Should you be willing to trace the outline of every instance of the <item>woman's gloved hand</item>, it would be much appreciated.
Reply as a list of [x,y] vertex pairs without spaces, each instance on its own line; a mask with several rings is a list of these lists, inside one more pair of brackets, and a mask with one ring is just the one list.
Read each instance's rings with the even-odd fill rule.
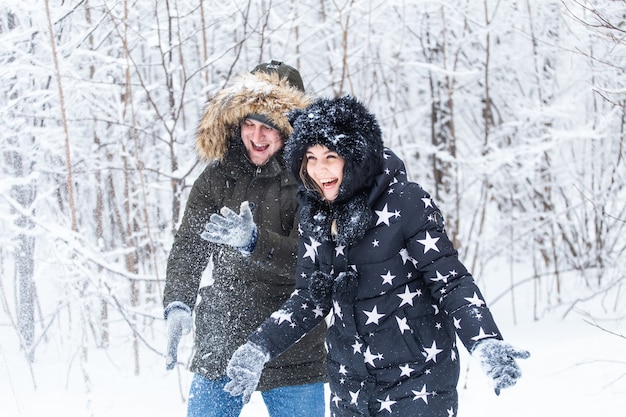
[[269,359],[269,354],[261,347],[251,342],[247,342],[236,350],[232,356],[227,366],[226,373],[231,380],[225,385],[224,390],[234,396],[242,395],[243,404],[248,403],[259,382],[264,365]]
[[521,370],[515,359],[526,359],[531,356],[528,351],[516,348],[501,340],[490,338],[481,341],[475,346],[471,353],[474,358],[478,360],[484,373],[493,380],[495,393],[499,395],[501,389],[513,386],[521,376]]

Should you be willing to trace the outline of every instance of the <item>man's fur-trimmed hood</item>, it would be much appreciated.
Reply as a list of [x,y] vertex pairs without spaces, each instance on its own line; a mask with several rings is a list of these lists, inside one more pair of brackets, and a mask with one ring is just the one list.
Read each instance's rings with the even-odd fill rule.
[[238,133],[242,122],[249,114],[257,114],[265,116],[280,132],[285,141],[293,130],[286,115],[292,110],[306,107],[312,101],[303,92],[289,85],[286,79],[281,77],[276,73],[257,72],[253,74],[247,73],[238,76],[233,85],[220,91],[208,103],[197,132],[196,150],[201,158],[206,160],[223,159],[227,152],[227,140],[240,140]]

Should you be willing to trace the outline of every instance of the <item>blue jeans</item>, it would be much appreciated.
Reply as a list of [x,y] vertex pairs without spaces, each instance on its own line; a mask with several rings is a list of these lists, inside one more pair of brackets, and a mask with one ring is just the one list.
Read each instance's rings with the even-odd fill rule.
[[[280,387],[261,393],[270,417],[325,417],[324,383],[320,382],[311,384]],[[194,374],[189,393],[187,413],[187,417],[238,417],[243,407],[241,396],[234,397],[222,390],[230,378],[224,377],[218,380],[211,380],[197,374]]]

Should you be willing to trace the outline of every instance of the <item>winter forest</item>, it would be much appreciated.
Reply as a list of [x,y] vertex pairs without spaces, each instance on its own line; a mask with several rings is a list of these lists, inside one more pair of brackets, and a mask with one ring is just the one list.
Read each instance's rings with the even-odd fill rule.
[[[377,114],[387,145],[406,161],[409,176],[432,194],[445,215],[447,231],[490,302],[511,317],[511,323],[582,314],[593,327],[605,330],[623,351],[626,341],[614,324],[626,318],[624,265],[626,252],[626,0],[485,0],[481,1],[341,0],[165,0],[161,1],[95,0],[4,0],[0,6],[0,238],[1,362],[22,362],[29,386],[38,387],[43,359],[53,352],[67,374],[79,373],[87,396],[95,381],[89,363],[101,354],[138,376],[153,366],[164,367],[165,342],[162,297],[167,257],[192,184],[204,166],[194,152],[195,132],[207,99],[257,63],[278,59],[300,69],[308,94],[316,98],[353,94]],[[614,364],[626,376],[626,362]]]

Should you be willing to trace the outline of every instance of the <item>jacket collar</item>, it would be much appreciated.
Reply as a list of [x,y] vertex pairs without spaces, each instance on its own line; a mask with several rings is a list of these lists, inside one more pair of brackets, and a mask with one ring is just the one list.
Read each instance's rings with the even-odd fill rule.
[[[368,195],[364,192],[356,195],[344,203],[335,205],[327,202],[319,197],[317,192],[311,191],[304,191],[300,188],[299,197],[301,207],[300,216],[302,228],[320,242],[333,240],[339,245],[349,246],[361,240],[365,233],[371,226],[373,215],[372,211],[368,204]],[[336,235],[332,234],[332,229],[336,229]],[[332,227],[334,221],[336,228]]]
[[[361,240],[369,228],[373,226],[374,216],[372,206],[387,194],[389,187],[406,180],[406,171],[403,163],[390,149],[385,149],[383,171],[376,176],[371,187],[352,196],[346,201],[334,204],[325,201],[317,191],[306,189],[302,184],[299,189],[298,197],[301,208],[300,218],[303,229],[321,242],[335,239],[337,244],[349,246]],[[336,221],[337,234],[334,238],[331,234],[332,220]]]

